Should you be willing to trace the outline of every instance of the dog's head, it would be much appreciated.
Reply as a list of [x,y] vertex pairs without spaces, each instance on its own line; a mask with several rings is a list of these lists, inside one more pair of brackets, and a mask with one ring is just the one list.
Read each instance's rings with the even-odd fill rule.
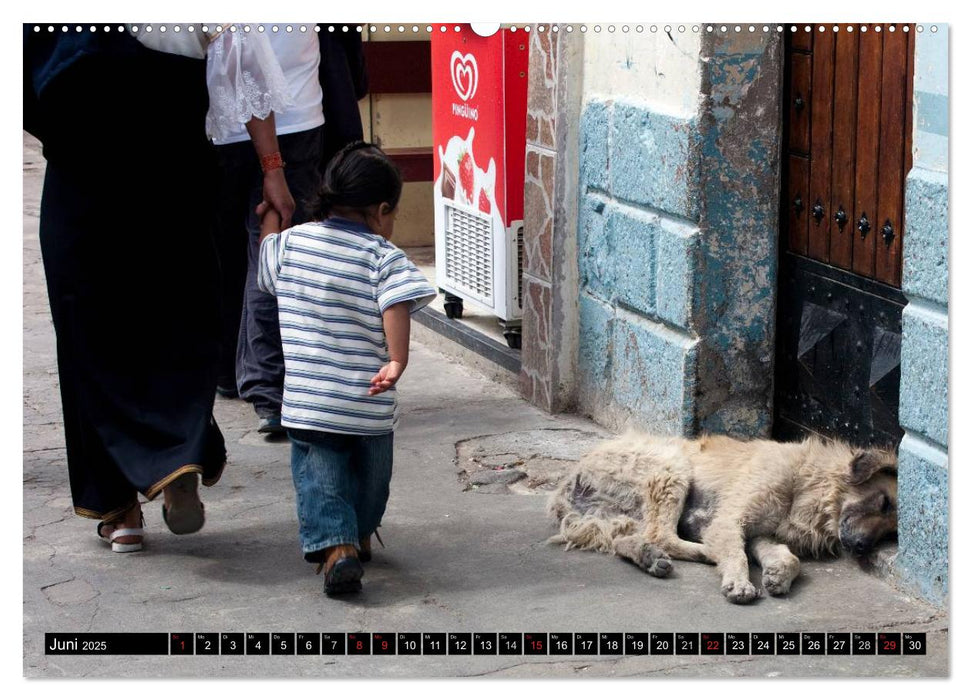
[[849,464],[846,479],[848,485],[842,505],[839,521],[839,540],[844,549],[858,556],[866,554],[883,538],[896,532],[897,526],[897,457],[892,450],[871,448],[855,451]]

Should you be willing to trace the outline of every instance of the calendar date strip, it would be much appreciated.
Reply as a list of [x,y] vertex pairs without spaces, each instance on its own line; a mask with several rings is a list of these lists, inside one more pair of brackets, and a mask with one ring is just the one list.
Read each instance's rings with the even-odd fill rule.
[[114,655],[257,656],[329,655],[348,656],[481,656],[485,655],[554,656],[722,655],[727,656],[794,655],[865,656],[927,655],[926,632],[891,632],[825,633],[821,632],[669,633],[564,632],[414,633],[227,633],[45,633],[45,655]]

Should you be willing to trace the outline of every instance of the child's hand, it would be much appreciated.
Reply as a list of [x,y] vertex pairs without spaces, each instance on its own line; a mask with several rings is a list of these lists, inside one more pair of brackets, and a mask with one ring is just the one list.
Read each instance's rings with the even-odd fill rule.
[[388,390],[396,383],[403,373],[405,368],[403,364],[397,361],[391,361],[383,366],[375,376],[371,378],[370,382],[371,386],[367,394],[372,396]]
[[282,228],[282,218],[279,213],[268,202],[264,201],[256,207],[256,214],[260,219],[260,229],[261,227],[260,242],[269,235],[275,233],[279,233]]

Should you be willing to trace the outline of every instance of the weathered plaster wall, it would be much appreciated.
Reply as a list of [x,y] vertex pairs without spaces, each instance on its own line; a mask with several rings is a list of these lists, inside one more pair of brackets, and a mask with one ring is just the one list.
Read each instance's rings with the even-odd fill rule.
[[767,433],[770,427],[778,203],[781,66],[781,39],[774,35],[697,34],[610,35],[587,35],[585,42],[583,109],[580,124],[580,193],[577,238],[579,265],[578,403],[581,409],[613,428],[631,424],[657,431],[689,435],[705,430],[751,435]]
[[929,600],[944,603],[948,593],[948,199],[948,36],[944,24],[933,34],[927,25],[916,37],[914,92],[914,167],[907,177],[905,203],[905,233],[903,247],[903,290],[910,303],[904,308],[901,359],[900,421],[906,432],[899,450],[899,549],[894,568],[902,582]]
[[700,378],[698,404],[699,429],[709,432],[767,436],[771,428],[779,216],[782,73],[782,38],[777,34],[715,33],[707,36],[703,46],[703,92],[706,98],[701,124],[703,185],[702,200],[703,257],[698,275],[701,303],[698,312],[698,326],[705,329],[698,363],[707,369]]

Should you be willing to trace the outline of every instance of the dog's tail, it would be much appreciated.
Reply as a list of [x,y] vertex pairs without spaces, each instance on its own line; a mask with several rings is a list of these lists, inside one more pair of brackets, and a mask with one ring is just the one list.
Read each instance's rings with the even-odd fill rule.
[[546,510],[559,524],[559,533],[549,539],[549,543],[564,544],[567,550],[574,548],[614,553],[614,539],[633,533],[640,523],[629,515],[619,512],[600,496],[595,486],[588,481],[582,469],[561,483],[551,496]]

